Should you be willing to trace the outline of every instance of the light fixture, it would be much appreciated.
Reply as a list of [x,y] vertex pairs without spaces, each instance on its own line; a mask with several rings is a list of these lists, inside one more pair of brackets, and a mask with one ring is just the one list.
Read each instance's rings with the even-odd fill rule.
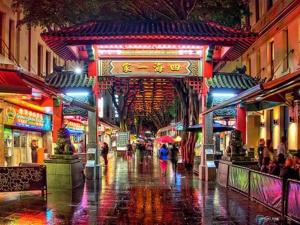
[[67,92],[66,95],[72,97],[85,97],[89,95],[89,92]]
[[260,127],[265,127],[265,123],[263,122],[261,122],[260,125]]
[[75,74],[79,75],[82,74],[82,68],[80,67],[76,67],[74,70]]
[[234,93],[228,93],[224,92],[226,93],[219,92],[216,92],[212,93],[212,96],[215,97],[226,97],[231,98],[229,97],[234,97],[237,95]]
[[273,125],[278,125],[278,120],[276,119],[273,120]]
[[289,118],[289,122],[292,123],[296,122],[294,121],[294,117],[290,116]]

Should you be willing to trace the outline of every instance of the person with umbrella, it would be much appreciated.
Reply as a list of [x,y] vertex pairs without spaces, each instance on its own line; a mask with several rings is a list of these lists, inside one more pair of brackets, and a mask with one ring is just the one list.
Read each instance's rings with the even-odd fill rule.
[[169,151],[166,145],[167,144],[163,144],[159,151],[160,166],[162,173],[163,176],[166,176],[167,164],[168,157]]

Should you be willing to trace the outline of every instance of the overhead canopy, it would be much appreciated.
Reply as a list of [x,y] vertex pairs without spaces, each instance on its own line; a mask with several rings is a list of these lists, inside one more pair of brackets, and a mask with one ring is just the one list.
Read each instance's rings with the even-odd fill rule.
[[[137,43],[142,44],[157,43],[155,44],[190,45],[217,45],[231,48],[222,57],[223,60],[232,60],[238,58],[256,39],[256,34],[222,26],[212,22],[190,21],[129,21],[114,22],[102,21],[98,21],[73,26],[54,31],[45,32],[41,34],[44,41],[60,56],[67,60],[74,60],[79,58],[79,53],[87,45],[120,45]],[[79,50],[73,51],[79,46]]]
[[[213,126],[213,131],[214,133],[228,131],[234,130],[234,128],[230,126],[222,125],[224,124],[216,123],[214,121]],[[198,124],[191,126],[186,129],[187,131],[194,132],[201,132],[202,130],[202,126],[203,128],[202,124]]]
[[[295,72],[290,74],[273,80],[262,84],[257,85],[241,93],[235,97],[229,99],[220,104],[213,107],[202,113],[202,114],[206,114],[214,111],[220,109],[224,108],[238,104],[242,102],[246,104],[251,104],[264,101],[277,102],[285,102],[292,100],[299,99],[300,77],[300,71]],[[287,99],[290,97],[286,96],[289,94],[291,99]]]
[[20,77],[16,71],[6,71],[0,70],[0,92],[8,93],[27,94],[32,94],[32,90]]

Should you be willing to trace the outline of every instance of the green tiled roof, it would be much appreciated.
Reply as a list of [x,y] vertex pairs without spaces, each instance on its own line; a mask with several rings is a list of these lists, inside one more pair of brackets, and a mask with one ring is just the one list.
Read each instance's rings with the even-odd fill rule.
[[45,80],[46,84],[53,87],[60,88],[91,88],[93,85],[95,81],[95,77],[87,77],[87,75],[83,74],[80,75],[76,74],[72,71],[61,71],[59,72],[54,72],[46,77]]
[[88,111],[84,109],[77,107],[72,107],[68,106],[70,107],[64,107],[63,110],[63,115],[76,116],[80,116],[87,117],[88,115]]
[[213,77],[208,79],[206,79],[206,84],[211,88],[228,88],[232,89],[243,90],[248,89],[258,84],[256,80],[252,77],[248,75],[239,73],[214,73]]

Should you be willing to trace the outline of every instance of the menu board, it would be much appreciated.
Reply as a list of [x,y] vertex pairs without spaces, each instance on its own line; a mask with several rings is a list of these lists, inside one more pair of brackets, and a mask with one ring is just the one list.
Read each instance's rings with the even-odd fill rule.
[[51,129],[52,122],[51,121],[51,116],[46,114],[35,112],[18,106],[12,105],[10,105],[5,108],[4,120],[4,124],[18,127],[23,128],[38,129],[36,130],[50,131]]
[[121,151],[125,151],[127,149],[127,145],[130,139],[130,132],[117,132],[116,137],[117,135],[117,150]]

